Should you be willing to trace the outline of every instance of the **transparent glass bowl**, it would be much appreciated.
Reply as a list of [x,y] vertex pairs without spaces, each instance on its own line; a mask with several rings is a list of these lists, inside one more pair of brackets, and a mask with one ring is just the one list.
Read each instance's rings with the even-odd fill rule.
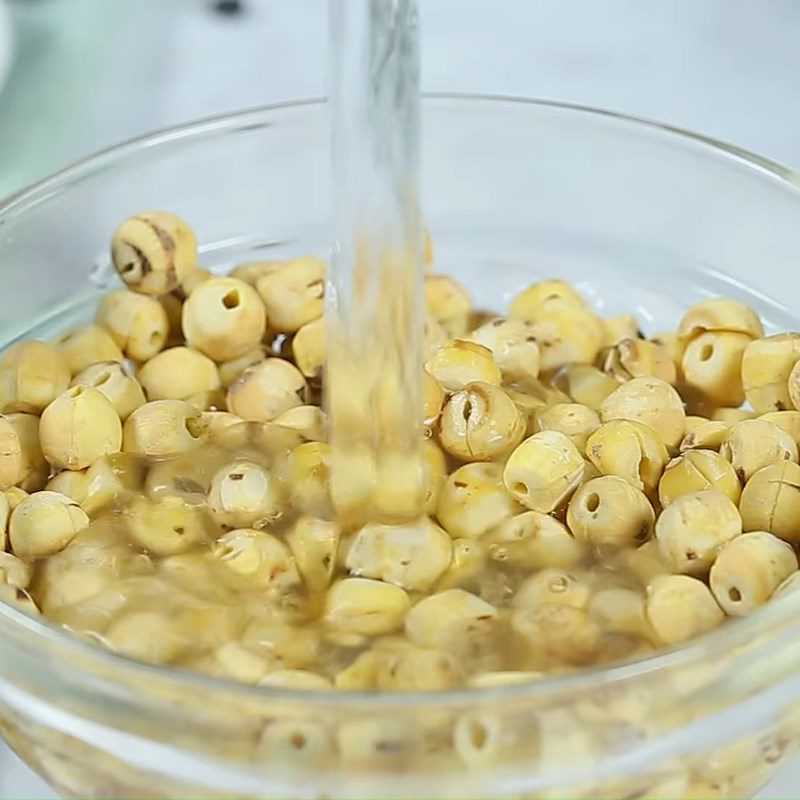
[[[796,598],[790,597],[684,647],[643,661],[520,686],[436,694],[343,694],[255,688],[125,661],[7,607],[0,607],[0,731],[18,753],[62,793],[82,797],[669,797],[744,797],[756,792],[800,740],[800,626]],[[792,309],[800,308],[800,282],[792,280],[800,251],[800,189],[791,172],[735,148],[659,125],[588,109],[541,102],[473,97],[431,97],[424,107],[424,208],[436,245],[437,269],[462,279],[481,306],[501,310],[511,293],[533,280],[560,275],[576,283],[602,314],[635,313],[648,333],[674,328],[684,308],[698,299],[719,293],[743,299],[758,308],[770,331],[797,327]],[[105,255],[110,234],[122,218],[149,207],[173,210],[191,222],[202,243],[202,263],[211,266],[327,249],[330,196],[327,111],[322,103],[299,103],[256,110],[155,134],[94,156],[18,194],[0,207],[0,345],[22,336],[49,336],[91,315],[95,296],[114,280]]]

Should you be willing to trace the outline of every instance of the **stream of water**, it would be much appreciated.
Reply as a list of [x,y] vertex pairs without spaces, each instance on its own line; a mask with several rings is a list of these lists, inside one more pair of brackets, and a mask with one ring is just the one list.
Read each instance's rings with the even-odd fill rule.
[[422,448],[422,239],[419,192],[419,139],[420,117],[418,20],[416,0],[330,0],[332,152],[335,206],[333,245],[326,297],[326,393],[332,451],[331,488],[336,513],[347,523],[408,521],[421,515],[424,499]]

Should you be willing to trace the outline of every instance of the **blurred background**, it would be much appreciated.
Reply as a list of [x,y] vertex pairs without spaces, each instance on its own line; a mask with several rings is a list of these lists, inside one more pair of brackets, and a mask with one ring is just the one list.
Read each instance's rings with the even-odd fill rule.
[[[423,36],[423,85],[426,90],[517,94],[588,104],[661,120],[737,144],[800,170],[800,0],[426,0],[420,0]],[[95,150],[160,127],[250,106],[325,94],[327,0],[0,0],[0,197]],[[0,745],[0,798],[53,796]],[[796,797],[800,764],[796,771],[787,770],[764,796]]]
[[[423,84],[427,90],[494,92],[552,98],[601,106],[663,120],[733,142],[800,169],[800,109],[796,101],[800,70],[800,2],[793,0],[501,0],[420,0],[423,31]],[[0,195],[90,152],[158,127],[254,105],[325,93],[327,0],[0,0]]]

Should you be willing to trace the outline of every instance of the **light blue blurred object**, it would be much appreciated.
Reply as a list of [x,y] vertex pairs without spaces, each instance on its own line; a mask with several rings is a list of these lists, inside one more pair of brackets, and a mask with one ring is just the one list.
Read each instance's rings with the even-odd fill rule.
[[13,43],[10,13],[7,4],[4,0],[0,0],[0,92],[1,92],[9,71],[13,54]]
[[[104,0],[52,0],[41,2],[0,0],[0,197],[56,169],[97,146],[95,137],[104,127],[103,118],[115,119],[116,109],[125,102],[115,102],[114,89],[118,76],[127,68],[118,64],[136,60],[140,68],[152,55],[146,37],[140,54],[122,60],[114,50],[115,38],[131,9],[131,4]],[[11,39],[15,58],[11,62]],[[7,73],[3,82],[4,64]]]

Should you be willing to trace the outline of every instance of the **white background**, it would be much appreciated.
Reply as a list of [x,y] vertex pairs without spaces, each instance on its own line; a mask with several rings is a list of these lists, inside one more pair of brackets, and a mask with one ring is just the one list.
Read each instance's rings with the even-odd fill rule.
[[[423,84],[429,90],[489,92],[542,97],[596,105],[666,121],[731,141],[800,170],[800,2],[793,0],[421,0],[423,28]],[[10,4],[16,25],[17,57],[4,93],[0,93],[0,192],[4,193],[87,152],[159,126],[256,104],[324,94],[326,0],[244,0],[244,14],[222,18],[203,0],[16,0]],[[0,798],[53,796],[0,746]],[[773,798],[797,797],[800,765],[783,773],[766,794]]]

